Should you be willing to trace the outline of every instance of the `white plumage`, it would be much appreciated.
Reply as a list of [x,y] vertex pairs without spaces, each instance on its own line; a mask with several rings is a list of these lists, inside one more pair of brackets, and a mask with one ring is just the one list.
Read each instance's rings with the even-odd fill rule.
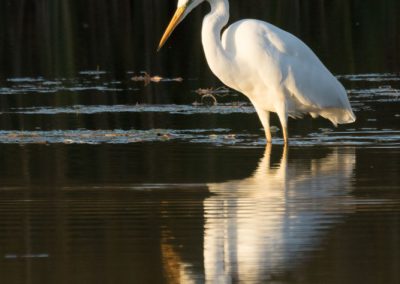
[[211,5],[211,12],[204,17],[202,31],[202,41],[207,61],[212,71],[223,83],[247,96],[254,106],[260,119],[265,131],[267,142],[271,142],[270,123],[270,112],[275,112],[279,117],[282,126],[285,143],[288,143],[287,124],[288,117],[299,118],[305,114],[309,114],[314,117],[321,116],[330,120],[334,125],[355,122],[355,116],[351,108],[345,89],[340,83],[321,62],[309,47],[293,35],[263,21],[250,19],[241,20],[228,27],[221,37],[221,31],[229,19],[229,0],[179,0],[177,10],[160,43],[159,49],[163,45],[177,25],[197,6],[205,1]]

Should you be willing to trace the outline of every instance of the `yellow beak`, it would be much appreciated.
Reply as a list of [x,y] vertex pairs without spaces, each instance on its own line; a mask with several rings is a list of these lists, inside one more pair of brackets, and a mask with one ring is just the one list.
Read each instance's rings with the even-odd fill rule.
[[164,34],[159,44],[157,51],[159,51],[165,43],[182,19],[182,18],[187,7],[188,6],[182,6],[184,7],[179,7],[176,11],[173,17],[164,33]]

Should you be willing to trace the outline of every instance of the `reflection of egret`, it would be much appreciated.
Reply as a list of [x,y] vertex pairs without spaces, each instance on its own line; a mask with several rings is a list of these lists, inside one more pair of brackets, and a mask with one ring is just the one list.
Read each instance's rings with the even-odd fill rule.
[[[230,281],[240,280],[258,283],[262,282],[266,276],[278,271],[282,268],[289,269],[295,265],[304,252],[310,251],[316,247],[322,230],[328,228],[345,209],[353,210],[350,205],[345,205],[341,202],[337,203],[339,198],[351,198],[348,193],[355,161],[353,149],[336,149],[325,158],[312,160],[307,163],[303,160],[288,160],[286,146],[283,152],[280,164],[271,166],[270,161],[271,149],[269,145],[255,172],[251,177],[241,180],[209,184],[209,189],[214,195],[204,201],[205,218],[204,249],[204,266],[207,280],[214,280],[218,283],[230,283]],[[334,215],[326,215],[328,209]]]
[[[315,117],[319,115],[328,119],[335,124],[350,123],[356,121],[344,88],[304,43],[294,36],[266,22],[246,19],[233,24],[223,33],[221,42],[221,31],[228,21],[229,17],[229,5],[228,0],[207,0],[211,5],[211,11],[203,20],[202,41],[208,63],[212,71],[223,83],[244,94],[250,99],[254,106],[265,130],[267,141],[271,142],[270,121],[270,112],[277,112],[283,129],[284,141],[288,142],[287,125],[288,116],[296,118],[308,113]],[[197,6],[206,0],[178,0],[177,10],[160,43],[160,49],[177,25]]]

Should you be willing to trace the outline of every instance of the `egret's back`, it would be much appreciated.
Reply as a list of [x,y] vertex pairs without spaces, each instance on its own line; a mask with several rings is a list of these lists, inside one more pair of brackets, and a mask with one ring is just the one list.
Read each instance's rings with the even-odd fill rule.
[[335,124],[350,123],[355,121],[355,117],[350,105],[345,89],[321,62],[311,49],[295,36],[263,21],[255,20],[242,20],[231,25],[223,34],[222,43],[226,51],[235,63],[236,68],[232,71],[237,73],[238,80],[232,80],[228,85],[246,94],[257,108],[279,113],[279,108],[285,107],[285,114],[297,118],[309,112],[313,117],[320,115],[330,120]]

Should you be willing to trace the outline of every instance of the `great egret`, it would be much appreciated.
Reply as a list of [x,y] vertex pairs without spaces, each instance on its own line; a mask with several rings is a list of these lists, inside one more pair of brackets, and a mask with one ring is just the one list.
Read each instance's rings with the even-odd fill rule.
[[355,116],[351,108],[345,89],[323,64],[308,46],[292,34],[288,33],[269,23],[252,19],[244,19],[229,26],[221,36],[221,30],[227,23],[229,19],[229,0],[179,0],[177,9],[160,42],[158,50],[162,47],[176,27],[194,8],[206,1],[211,5],[211,12],[204,17],[202,28],[202,42],[208,64],[213,73],[226,85],[242,93],[248,97],[254,106],[264,128],[267,142],[271,143],[272,139],[270,129],[270,112],[276,112],[282,125],[284,142],[288,143],[288,133],[287,129],[288,117],[298,118],[308,113],[313,117],[321,116],[330,120],[335,125],[355,122]]

